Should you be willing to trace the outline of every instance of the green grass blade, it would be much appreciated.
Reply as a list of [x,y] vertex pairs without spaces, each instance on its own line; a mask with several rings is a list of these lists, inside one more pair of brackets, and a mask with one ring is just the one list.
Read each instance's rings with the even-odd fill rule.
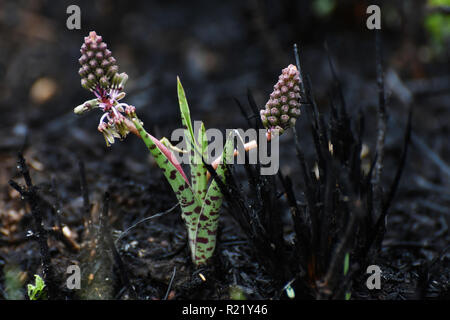
[[186,150],[190,156],[191,184],[195,197],[201,201],[204,197],[206,193],[206,171],[207,171],[202,162],[200,154],[203,154],[203,135],[205,135],[204,125],[202,124],[197,141],[196,142],[190,115],[190,111],[184,89],[178,76],[177,79],[177,89],[179,105],[183,127],[185,128]]
[[183,127],[188,130],[188,137],[192,141],[188,141],[190,144],[190,142],[194,143],[195,139],[195,137],[193,131],[192,124],[190,116],[190,112],[186,97],[185,92],[181,83],[179,77],[177,77],[177,88],[178,98],[181,115]]
[[202,123],[199,131],[197,140],[198,142],[198,152],[194,152],[193,158],[194,160],[191,166],[191,174],[193,175],[191,178],[192,183],[195,194],[198,198],[203,201],[206,195],[207,189],[207,171],[206,167],[203,162],[202,157],[207,161],[207,151],[208,143],[206,135],[205,128],[203,123]]
[[350,258],[349,253],[346,253],[344,260],[344,275],[348,275],[347,274],[349,270],[350,262]]

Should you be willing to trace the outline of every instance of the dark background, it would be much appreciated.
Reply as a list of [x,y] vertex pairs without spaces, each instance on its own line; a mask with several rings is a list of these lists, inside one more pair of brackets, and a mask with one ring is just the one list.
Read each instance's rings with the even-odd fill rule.
[[[119,182],[145,185],[160,174],[137,137],[129,137],[123,143],[118,141],[109,149],[97,129],[99,113],[96,111],[82,117],[73,114],[73,108],[93,96],[80,86],[78,53],[84,37],[92,30],[103,36],[123,72],[129,73],[126,102],[135,106],[148,131],[160,139],[180,126],[175,77],[179,75],[186,91],[193,120],[203,120],[207,128],[247,128],[244,120],[232,98],[236,97],[246,104],[247,89],[251,89],[259,106],[263,107],[283,67],[295,62],[292,48],[294,43],[299,45],[304,71],[310,76],[320,110],[327,114],[332,81],[324,45],[326,40],[343,85],[349,113],[354,114],[360,109],[367,115],[365,142],[372,151],[375,141],[377,95],[375,68],[374,31],[366,29],[366,1],[0,1],[0,216],[3,237],[11,237],[27,228],[15,225],[24,213],[17,194],[6,183],[16,175],[16,151],[23,150],[37,184],[56,180],[63,214],[69,220],[81,209],[77,160],[84,160],[92,197],[96,202],[108,186]],[[432,12],[425,1],[379,1],[382,17],[383,56],[389,105],[385,178],[391,179],[401,149],[402,136],[409,104],[414,107],[413,142],[387,234],[395,235],[395,241],[428,242],[434,249],[417,252],[411,260],[402,256],[409,252],[393,252],[392,256],[405,258],[408,262],[435,258],[437,252],[448,245],[450,153],[449,153],[450,85],[449,85],[448,38],[442,38],[430,31],[428,20]],[[281,167],[286,174],[297,171],[291,133],[282,138]],[[81,9],[81,30],[68,30],[66,7],[76,3]],[[5,255],[3,261],[13,260],[24,266],[23,248],[1,247]],[[307,151],[310,140],[305,123],[301,116],[296,128]],[[124,228],[138,216],[116,219],[116,228]],[[158,181],[149,197],[157,198],[166,186]],[[161,199],[150,211],[171,207]],[[438,29],[448,29],[448,17]]]

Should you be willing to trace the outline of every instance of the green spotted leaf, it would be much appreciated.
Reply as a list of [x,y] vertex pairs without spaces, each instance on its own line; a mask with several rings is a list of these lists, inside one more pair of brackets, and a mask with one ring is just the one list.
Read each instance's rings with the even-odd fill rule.
[[179,105],[181,113],[182,123],[184,127],[184,128],[188,130],[188,138],[190,139],[189,143],[195,141],[195,137],[193,131],[192,124],[190,116],[190,112],[185,93],[184,89],[178,76],[177,79],[177,89]]
[[[185,130],[186,150],[181,151],[189,154],[190,171],[190,182],[171,150],[176,150],[165,137],[160,141],[145,131],[139,119],[132,119],[141,137],[171,186],[180,204],[183,219],[187,227],[189,244],[193,261],[197,266],[206,263],[212,257],[216,243],[216,236],[219,218],[219,211],[221,207],[223,198],[216,181],[212,180],[208,187],[208,172],[202,160],[208,161],[207,154],[208,142],[204,125],[202,122],[197,138],[195,138],[185,93],[178,77],[177,80],[177,89],[182,123]],[[221,162],[216,170],[218,177],[224,181],[227,161],[233,158],[233,144],[232,133],[225,144]]]
[[193,211],[195,207],[199,205],[198,201],[194,196],[193,192],[186,176],[180,165],[171,151],[164,146],[160,141],[145,131],[138,119],[133,119],[133,122],[137,129],[139,134],[154,158],[157,164],[162,170],[167,180],[171,186],[180,204],[183,213],[187,213],[188,216]]
[[[216,244],[216,236],[219,219],[219,213],[223,200],[223,196],[215,179],[210,184],[202,205],[201,212],[196,225],[195,238],[193,246],[195,251],[192,254],[193,259],[198,265],[206,262],[212,257]],[[223,181],[225,181],[225,175],[227,155],[234,152],[232,135],[231,133],[226,142],[222,156],[223,161],[216,170],[217,177]]]
[[198,134],[198,152],[195,152],[193,156],[194,157],[193,162],[191,166],[191,174],[195,176],[195,183],[193,183],[195,193],[198,198],[202,200],[205,198],[207,190],[207,171],[206,167],[203,162],[203,158],[208,163],[207,154],[208,142],[205,130],[204,124],[202,122]]

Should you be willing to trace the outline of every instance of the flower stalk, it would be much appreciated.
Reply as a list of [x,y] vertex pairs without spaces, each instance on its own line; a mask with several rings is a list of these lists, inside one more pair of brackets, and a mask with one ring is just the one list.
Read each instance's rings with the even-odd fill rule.
[[[81,50],[82,55],[79,61],[81,65],[79,72],[82,78],[81,85],[94,94],[95,98],[85,102],[74,109],[74,113],[81,114],[97,108],[102,112],[97,129],[102,133],[108,146],[112,145],[116,139],[122,140],[131,132],[142,139],[174,191],[180,205],[183,219],[186,224],[192,260],[196,266],[207,263],[213,255],[216,243],[216,236],[220,209],[223,197],[215,181],[208,181],[207,170],[202,160],[207,160],[207,141],[205,128],[202,122],[197,138],[193,132],[189,109],[184,90],[179,79],[177,87],[181,117],[187,141],[187,150],[190,156],[190,178],[186,175],[174,154],[164,143],[168,143],[167,139],[158,140],[144,129],[143,123],[137,115],[135,107],[121,101],[125,96],[124,87],[128,78],[127,73],[119,73],[117,64],[101,37],[93,31],[84,40]],[[224,180],[226,167],[223,162],[229,158],[226,154],[232,154],[232,140],[228,138],[220,163],[215,166],[218,177]]]
[[[124,88],[129,76],[125,73],[120,73],[116,61],[101,36],[92,31],[85,39],[80,51],[82,55],[79,60],[81,67],[79,71],[82,87],[92,92],[95,97],[76,107],[73,113],[80,114],[96,109],[102,111],[97,130],[102,133],[108,146],[112,145],[116,139],[123,140],[130,132],[142,139],[174,191],[180,205],[183,219],[187,227],[189,244],[192,260],[197,267],[208,262],[214,253],[220,209],[223,197],[216,180],[210,181],[209,173],[203,161],[209,162],[207,152],[208,142],[203,122],[197,136],[194,135],[188,104],[184,90],[179,79],[177,79],[177,92],[182,123],[187,144],[185,152],[189,154],[190,178],[186,175],[177,159],[171,150],[176,150],[166,138],[159,140],[145,130],[142,122],[136,114],[136,108],[122,101],[126,95]],[[300,113],[298,100],[299,96],[299,75],[296,68],[291,65],[284,69],[266,105],[266,109],[261,111],[261,119],[267,130],[268,141],[275,134],[281,134],[288,128],[293,126]],[[239,153],[233,146],[232,134],[227,139],[222,155],[213,161],[212,165],[221,180],[225,180],[226,163]],[[257,144],[255,139],[244,145],[245,152],[258,147]]]
[[289,66],[283,69],[278,81],[274,86],[274,90],[271,94],[269,99],[265,106],[265,109],[260,111],[261,121],[268,131],[267,137],[269,141],[273,134],[281,135],[285,130],[294,126],[298,117],[300,116],[300,74],[295,65],[290,64]]

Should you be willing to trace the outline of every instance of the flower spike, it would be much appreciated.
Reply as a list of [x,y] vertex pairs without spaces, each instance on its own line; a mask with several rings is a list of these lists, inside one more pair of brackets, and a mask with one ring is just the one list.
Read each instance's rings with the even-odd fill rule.
[[274,86],[274,90],[271,95],[264,109],[260,111],[260,114],[263,125],[267,128],[269,134],[278,132],[280,135],[287,129],[295,125],[296,120],[300,115],[300,77],[299,72],[294,65],[290,64],[289,66],[283,69],[278,81]]
[[118,67],[116,64],[116,60],[111,55],[111,51],[108,50],[105,42],[102,42],[102,36],[97,35],[95,31],[91,31],[88,36],[84,38],[84,42],[80,50],[81,54],[82,54],[79,60],[81,67],[78,72],[82,78],[81,81],[81,85],[85,88],[91,91],[96,90],[98,86],[102,88],[108,88],[114,75],[118,72]]

